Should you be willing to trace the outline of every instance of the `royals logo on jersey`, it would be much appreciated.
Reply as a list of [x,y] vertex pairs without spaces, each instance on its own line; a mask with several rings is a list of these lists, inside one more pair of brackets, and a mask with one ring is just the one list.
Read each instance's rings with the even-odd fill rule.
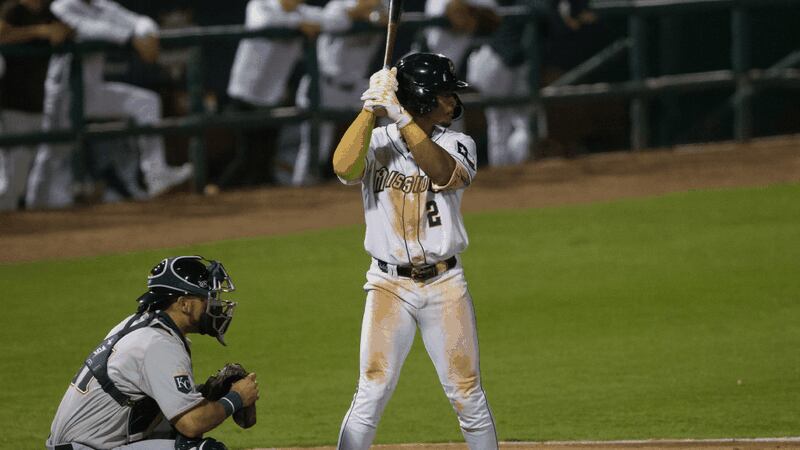
[[190,379],[188,375],[179,375],[174,377],[175,384],[178,391],[187,394],[192,391],[192,385]]

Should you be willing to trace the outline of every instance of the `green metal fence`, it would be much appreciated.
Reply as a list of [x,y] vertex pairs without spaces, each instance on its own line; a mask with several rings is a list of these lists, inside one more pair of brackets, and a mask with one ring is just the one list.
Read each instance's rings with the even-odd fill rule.
[[[501,8],[501,16],[523,16],[529,18],[528,52],[531,93],[528,97],[489,98],[474,94],[463,95],[464,104],[479,106],[529,104],[534,112],[531,127],[534,144],[538,135],[536,115],[543,104],[562,100],[620,97],[630,98],[631,120],[630,148],[641,149],[650,143],[648,104],[653,97],[670,93],[695,91],[716,87],[727,87],[736,89],[729,103],[735,109],[734,124],[736,139],[745,140],[752,136],[752,98],[761,87],[772,86],[794,89],[800,88],[800,71],[792,68],[800,62],[800,51],[795,51],[765,70],[751,69],[749,61],[751,47],[748,24],[749,12],[755,8],[795,6],[799,3],[793,0],[594,0],[590,6],[602,17],[626,17],[628,24],[628,36],[618,40],[547,86],[540,87],[541,60],[534,17],[522,8]],[[318,122],[324,119],[338,120],[351,116],[356,111],[320,108],[316,47],[314,42],[305,40],[305,61],[311,77],[310,108],[278,107],[243,113],[212,113],[204,110],[202,68],[204,45],[256,37],[277,39],[303,36],[299,31],[279,28],[248,30],[241,26],[216,26],[211,27],[164,30],[160,33],[160,45],[165,48],[183,47],[192,49],[186,79],[191,111],[186,116],[166,118],[154,125],[138,126],[128,123],[87,124],[83,115],[82,95],[72,95],[72,129],[14,135],[0,135],[0,146],[46,142],[73,142],[79,156],[86,141],[142,134],[182,134],[190,136],[190,158],[196,169],[195,189],[200,192],[207,183],[205,144],[202,131],[212,127],[240,129],[262,126],[266,123],[287,123],[308,120],[312,122],[312,148],[317,149]],[[732,53],[731,70],[648,77],[647,56],[647,17],[710,10],[729,10],[731,19]],[[31,45],[0,45],[0,53],[32,53],[70,52],[74,54],[71,81],[72,93],[82,93],[81,58],[88,52],[113,48],[109,43],[70,43],[58,49]],[[579,84],[584,78],[624,53],[628,53],[630,80],[612,83]],[[421,13],[404,13],[402,25],[406,33],[432,26],[449,26],[445,18],[427,18]],[[382,27],[359,24],[347,33],[385,33]]]

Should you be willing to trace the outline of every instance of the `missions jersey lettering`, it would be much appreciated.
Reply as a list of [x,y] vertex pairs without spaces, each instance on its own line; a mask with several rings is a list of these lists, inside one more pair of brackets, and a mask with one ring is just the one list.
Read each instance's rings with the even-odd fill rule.
[[466,248],[468,240],[460,210],[464,187],[471,183],[476,173],[476,151],[474,142],[469,136],[442,128],[436,128],[431,139],[451,155],[461,169],[459,176],[464,180],[459,188],[440,190],[417,164],[401,137],[395,124],[374,129],[366,156],[365,172],[361,180],[366,224],[365,248],[372,257],[397,265],[415,265],[432,264],[458,254]]
[[382,167],[375,172],[374,193],[378,193],[389,188],[400,190],[406,193],[417,193],[426,191],[431,189],[430,179],[426,176],[415,175],[407,176],[397,171],[390,172],[386,167]]

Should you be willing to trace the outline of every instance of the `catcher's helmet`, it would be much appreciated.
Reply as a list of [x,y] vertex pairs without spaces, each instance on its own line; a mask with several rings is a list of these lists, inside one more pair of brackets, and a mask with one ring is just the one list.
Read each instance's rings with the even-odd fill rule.
[[235,286],[221,263],[198,256],[178,256],[164,259],[151,270],[147,281],[148,291],[138,298],[138,312],[153,311],[167,308],[181,296],[196,296],[207,300],[206,309],[200,324],[200,333],[216,337],[224,345],[224,335],[232,318],[235,302],[221,300],[220,296],[222,292],[230,292],[235,290]]
[[397,73],[398,87],[397,96],[400,103],[414,114],[419,115],[427,114],[437,106],[437,95],[452,94],[458,102],[454,115],[454,119],[458,119],[463,113],[463,106],[456,92],[469,86],[466,82],[459,80],[452,61],[443,55],[430,53],[415,53],[402,58],[397,64]]

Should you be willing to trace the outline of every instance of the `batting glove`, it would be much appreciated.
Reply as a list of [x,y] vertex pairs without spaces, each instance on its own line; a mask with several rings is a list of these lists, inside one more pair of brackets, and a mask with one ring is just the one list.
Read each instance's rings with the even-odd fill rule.
[[397,91],[398,87],[396,76],[397,69],[395,68],[390,69],[384,68],[373,74],[370,78],[370,82],[369,89],[390,89],[393,91]]
[[364,101],[364,109],[380,115],[384,115],[378,111],[385,111],[385,115],[387,116],[397,124],[398,128],[402,128],[409,124],[412,120],[411,116],[400,104],[394,91],[389,89],[369,89],[361,96]]

